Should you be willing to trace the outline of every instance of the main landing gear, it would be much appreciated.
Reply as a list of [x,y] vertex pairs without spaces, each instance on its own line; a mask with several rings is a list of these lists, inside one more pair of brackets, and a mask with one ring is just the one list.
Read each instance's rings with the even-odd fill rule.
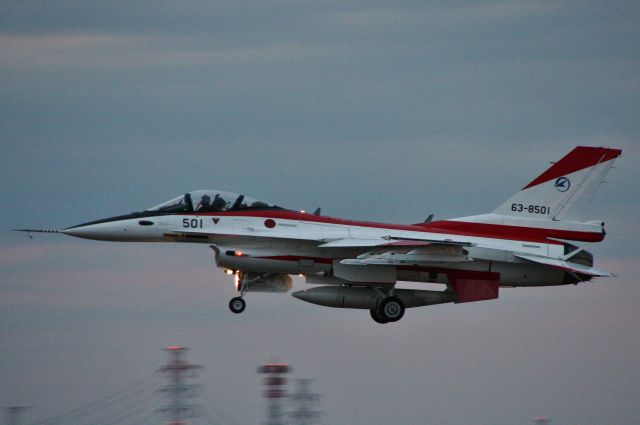
[[[383,298],[379,303],[377,307],[370,310],[370,315],[375,322],[383,324],[399,321],[403,316],[405,312],[405,308],[404,304],[400,298],[393,296],[391,290],[391,295]],[[376,292],[381,293],[377,289]]]

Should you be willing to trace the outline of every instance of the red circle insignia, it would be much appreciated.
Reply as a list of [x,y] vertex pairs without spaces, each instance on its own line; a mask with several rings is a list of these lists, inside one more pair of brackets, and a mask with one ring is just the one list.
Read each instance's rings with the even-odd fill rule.
[[264,222],[265,227],[269,228],[273,228],[277,225],[276,224],[275,220],[271,219],[266,219]]

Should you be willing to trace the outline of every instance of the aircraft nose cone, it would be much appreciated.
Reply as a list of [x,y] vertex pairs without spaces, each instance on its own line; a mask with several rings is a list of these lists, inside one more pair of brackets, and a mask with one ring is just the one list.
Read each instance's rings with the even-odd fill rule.
[[60,231],[62,233],[71,236],[76,236],[77,234],[76,230],[78,229],[72,227],[72,228],[68,228]]
[[99,225],[79,225],[62,230],[61,232],[67,235],[77,237],[88,239],[102,239],[104,236],[104,229],[101,229]]
[[107,219],[78,225],[62,230],[64,234],[76,237],[95,240],[112,241],[126,241],[131,238],[130,231],[131,223],[128,223],[127,220],[111,220]]
[[126,215],[113,217],[85,223],[70,227],[61,231],[63,233],[67,235],[88,239],[110,241],[128,241],[132,239],[132,235],[139,226],[138,221],[139,215],[136,213]]
[[145,216],[138,213],[132,213],[132,214],[104,219],[86,223],[70,227],[61,231],[64,234],[76,237],[95,240],[123,242],[155,242],[163,240],[163,229],[159,226],[155,226],[153,221],[144,219]]

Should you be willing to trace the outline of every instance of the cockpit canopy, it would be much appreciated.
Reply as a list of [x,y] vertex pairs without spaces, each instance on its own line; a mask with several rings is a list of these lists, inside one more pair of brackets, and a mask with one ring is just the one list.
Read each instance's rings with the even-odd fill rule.
[[281,207],[240,194],[215,190],[197,190],[185,194],[148,209],[147,211],[166,213],[195,212],[213,212],[243,210],[258,209],[282,209]]

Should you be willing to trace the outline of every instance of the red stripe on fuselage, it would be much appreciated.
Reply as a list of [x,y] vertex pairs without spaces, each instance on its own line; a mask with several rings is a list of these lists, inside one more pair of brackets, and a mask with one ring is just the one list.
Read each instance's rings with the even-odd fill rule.
[[575,241],[592,242],[601,242],[604,238],[604,233],[600,232],[588,232],[518,226],[468,222],[443,220],[425,224],[429,230],[437,233],[436,229],[444,233],[482,237],[546,243],[560,243],[547,238],[565,239]]
[[426,223],[407,225],[372,222],[342,219],[287,210],[251,210],[243,211],[238,211],[192,213],[191,215],[225,217],[252,217],[268,219],[279,219],[294,220],[333,225],[356,226],[370,228],[443,234],[500,239],[553,244],[560,244],[562,243],[547,238],[552,238],[591,242],[598,242],[603,240],[605,234],[598,232],[585,232],[492,224],[443,220]]

